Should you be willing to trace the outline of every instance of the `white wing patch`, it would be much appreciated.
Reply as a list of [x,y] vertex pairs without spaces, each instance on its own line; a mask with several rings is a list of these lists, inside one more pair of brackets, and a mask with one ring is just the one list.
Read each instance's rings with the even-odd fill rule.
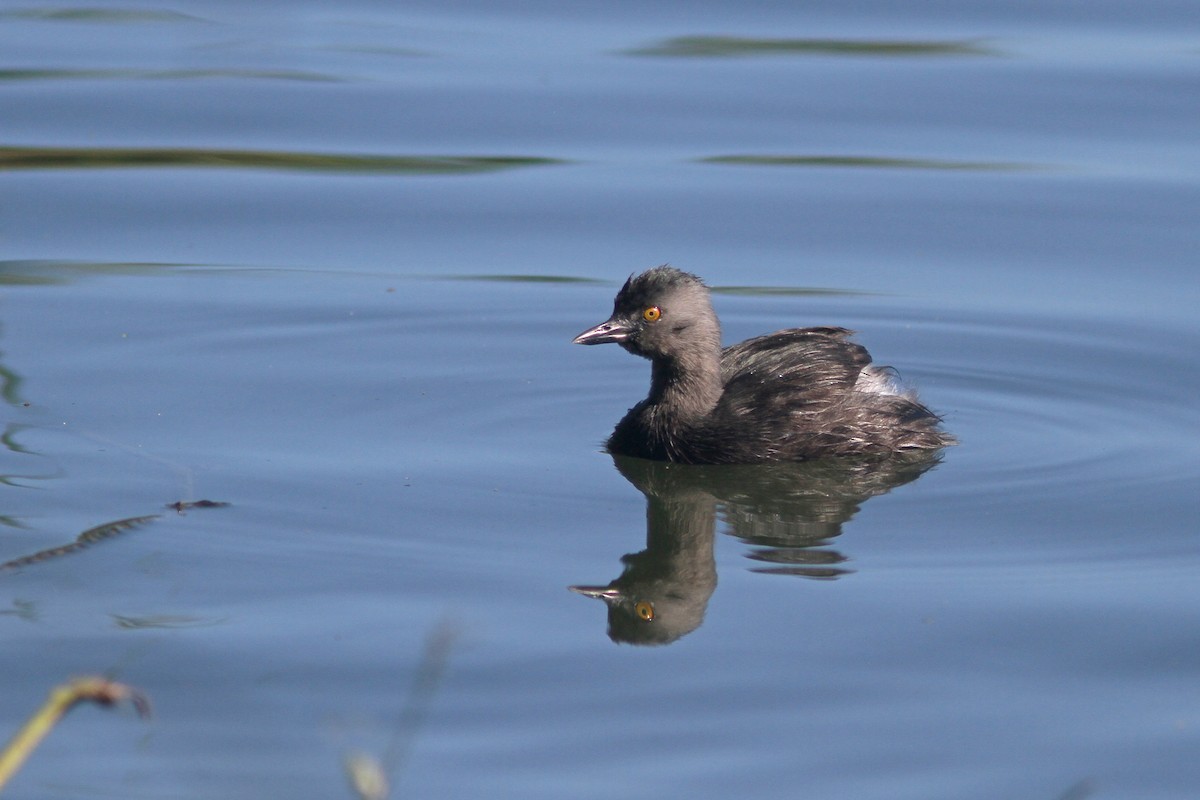
[[862,370],[855,384],[855,390],[860,392],[903,397],[911,400],[915,400],[916,395],[913,389],[904,385],[896,371],[890,367],[878,367],[870,364]]

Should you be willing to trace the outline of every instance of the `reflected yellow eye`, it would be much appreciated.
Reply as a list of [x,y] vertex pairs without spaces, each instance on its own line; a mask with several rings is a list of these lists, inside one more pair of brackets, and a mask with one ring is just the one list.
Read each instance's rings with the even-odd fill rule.
[[655,322],[661,317],[662,313],[660,308],[656,306],[652,306],[645,309],[642,313],[643,319],[649,322]]
[[640,619],[648,622],[654,620],[654,609],[652,603],[645,601],[640,601],[635,604],[634,608],[635,612]]

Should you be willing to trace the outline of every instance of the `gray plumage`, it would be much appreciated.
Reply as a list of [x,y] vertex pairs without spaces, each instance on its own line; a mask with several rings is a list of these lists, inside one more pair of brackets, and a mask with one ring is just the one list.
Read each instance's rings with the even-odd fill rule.
[[651,459],[698,464],[800,461],[829,456],[885,457],[907,452],[937,450],[956,441],[939,428],[940,419],[897,383],[892,370],[874,366],[866,349],[850,340],[851,331],[834,327],[788,329],[721,348],[719,323],[711,303],[709,290],[697,276],[663,265],[631,277],[616,296],[613,314],[607,321],[580,334],[574,341],[580,344],[618,343],[629,352],[648,358],[653,363],[649,396],[630,409],[607,441],[609,452]]

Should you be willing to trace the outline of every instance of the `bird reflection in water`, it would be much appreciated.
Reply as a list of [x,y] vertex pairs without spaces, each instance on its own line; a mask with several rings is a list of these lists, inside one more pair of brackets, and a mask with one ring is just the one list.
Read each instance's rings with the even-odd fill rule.
[[622,556],[623,574],[605,586],[570,585],[570,591],[605,601],[608,609],[608,634],[614,642],[646,645],[670,643],[700,627],[717,580],[713,540],[718,517],[725,523],[726,531],[754,547],[747,556],[763,564],[755,572],[793,575],[817,579],[834,579],[847,573],[844,556],[829,545],[864,501],[914,480],[940,462],[937,452],[880,460],[824,459],[811,462],[728,466],[693,466],[613,455],[617,470],[646,496],[647,511],[646,549]]

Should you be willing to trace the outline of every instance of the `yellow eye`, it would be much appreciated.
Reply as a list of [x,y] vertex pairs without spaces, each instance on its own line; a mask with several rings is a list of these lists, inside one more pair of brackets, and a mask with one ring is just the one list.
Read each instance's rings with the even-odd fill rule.
[[649,622],[654,619],[654,609],[652,603],[645,601],[640,601],[635,604],[634,608],[635,612],[640,619]]
[[655,322],[660,318],[662,313],[660,308],[656,306],[652,306],[645,309],[642,313],[643,319],[649,322]]

